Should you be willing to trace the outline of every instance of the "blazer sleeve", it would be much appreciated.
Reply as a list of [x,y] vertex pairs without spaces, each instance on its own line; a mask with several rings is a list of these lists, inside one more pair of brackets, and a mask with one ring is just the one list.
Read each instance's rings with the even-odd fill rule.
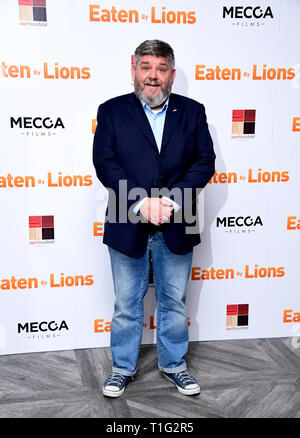
[[196,189],[203,189],[215,173],[215,153],[213,147],[213,142],[208,127],[204,106],[200,103],[200,109],[197,124],[197,147],[195,156],[193,161],[186,170],[180,179],[174,183],[170,189],[177,188],[181,189],[182,199],[181,207],[185,207],[185,193],[184,189],[189,189],[192,195],[187,198],[190,200],[195,201],[198,193]]
[[[100,104],[97,115],[97,125],[94,136],[93,149],[93,162],[97,176],[101,183],[108,189],[113,190],[117,201],[118,201],[120,194],[120,190],[122,190],[122,198],[123,200],[126,196],[128,208],[137,201],[128,201],[128,195],[129,191],[137,186],[135,182],[127,176],[123,168],[119,163],[116,155],[114,146],[115,138],[113,123],[112,118],[106,104],[105,103],[101,105]],[[118,183],[122,180],[126,180],[123,186]]]

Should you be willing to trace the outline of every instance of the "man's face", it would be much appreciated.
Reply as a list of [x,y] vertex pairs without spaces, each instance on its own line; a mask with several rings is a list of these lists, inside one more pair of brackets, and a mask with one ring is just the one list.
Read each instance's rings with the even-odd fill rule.
[[175,69],[172,70],[169,62],[166,58],[149,55],[140,56],[136,67],[132,65],[132,73],[134,80],[134,87],[136,95],[140,98],[152,108],[156,108],[159,109],[167,99],[171,92],[172,85],[174,81],[176,73]]

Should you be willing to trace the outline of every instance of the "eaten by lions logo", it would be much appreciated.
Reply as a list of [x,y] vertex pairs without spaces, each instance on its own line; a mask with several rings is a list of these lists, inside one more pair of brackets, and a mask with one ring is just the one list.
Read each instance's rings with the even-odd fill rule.
[[51,321],[47,321],[35,322],[37,321],[29,322],[19,322],[17,326],[17,330],[18,334],[25,335],[29,339],[46,339],[59,337],[69,331],[69,328],[65,320],[58,322],[53,320]]
[[18,131],[21,135],[35,137],[47,137],[55,135],[59,132],[61,133],[65,128],[64,124],[61,117],[51,117],[47,116],[43,117],[39,116],[35,117],[23,116],[15,116],[10,118],[10,128]]
[[234,6],[223,6],[222,14],[222,18],[228,21],[229,20],[232,26],[234,26],[237,28],[250,28],[263,26],[267,23],[274,18],[273,12],[270,6],[264,7],[259,5],[257,6],[253,6],[249,5],[245,6]]
[[216,227],[223,230],[227,233],[232,234],[243,234],[255,232],[263,227],[263,222],[261,217],[259,216],[254,217],[250,216],[231,216],[227,217],[216,217]]

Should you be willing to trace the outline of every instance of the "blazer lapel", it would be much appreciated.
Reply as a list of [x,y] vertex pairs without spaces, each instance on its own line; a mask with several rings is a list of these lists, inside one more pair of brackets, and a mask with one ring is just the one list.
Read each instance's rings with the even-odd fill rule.
[[144,110],[141,103],[136,97],[134,93],[129,95],[127,109],[130,115],[134,120],[139,128],[153,148],[158,151],[155,138],[148,120]]
[[171,94],[169,98],[169,102],[166,115],[163,136],[162,141],[161,152],[162,154],[162,152],[168,144],[177,127],[179,124],[180,119],[182,116],[182,107],[176,100],[172,94]]

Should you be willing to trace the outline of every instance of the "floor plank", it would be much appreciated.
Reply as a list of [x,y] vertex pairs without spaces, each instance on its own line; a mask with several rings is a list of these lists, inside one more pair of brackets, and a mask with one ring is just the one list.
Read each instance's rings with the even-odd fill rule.
[[189,397],[184,396],[177,391],[176,387],[162,376],[157,366],[157,354],[155,345],[142,345],[141,349],[137,373],[134,381],[129,384],[121,398],[114,399],[102,396],[102,385],[111,368],[111,356],[109,348],[100,348],[34,353],[0,356],[0,418],[204,418],[300,418],[300,357],[298,344],[290,338],[272,338],[199,342],[190,343],[187,359],[189,370],[199,381],[201,388],[201,395]]

